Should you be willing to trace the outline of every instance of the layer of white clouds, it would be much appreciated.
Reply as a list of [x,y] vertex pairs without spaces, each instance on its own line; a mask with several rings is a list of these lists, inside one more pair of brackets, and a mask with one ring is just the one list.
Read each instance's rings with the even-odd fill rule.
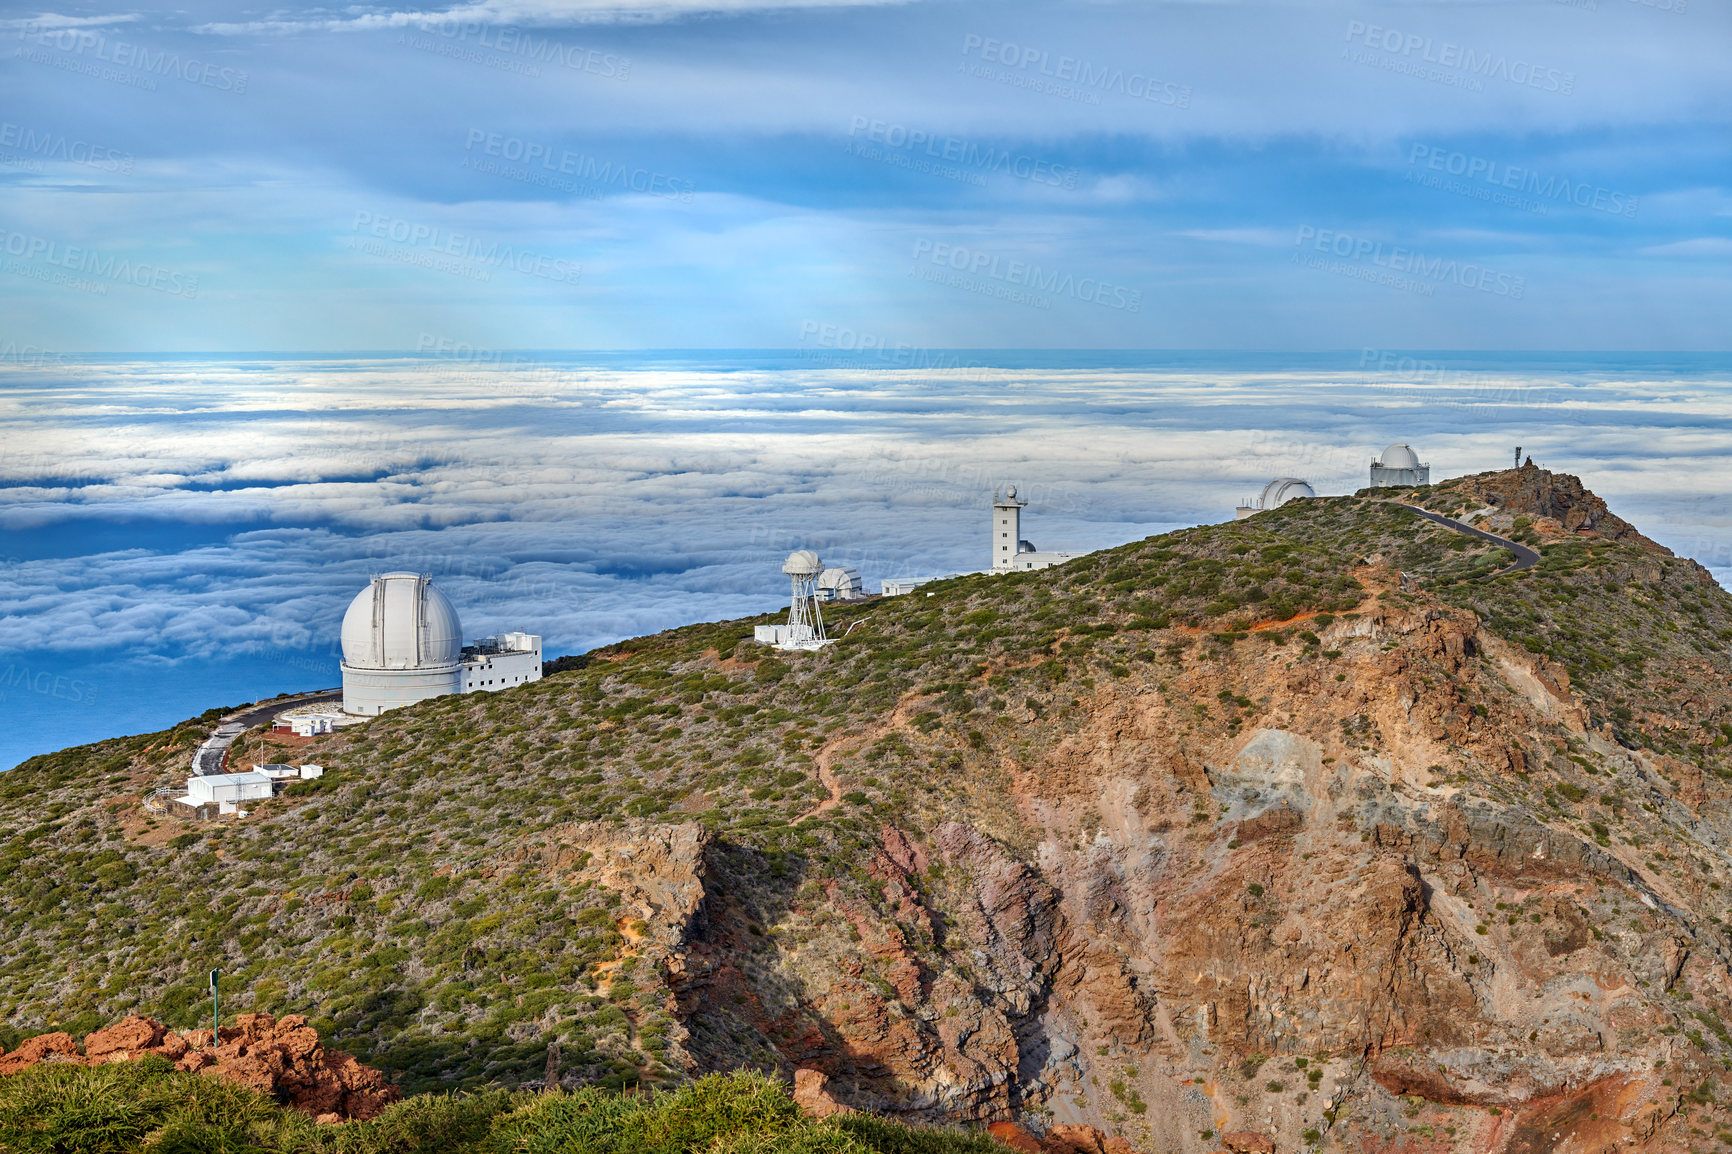
[[[1031,499],[1026,533],[1044,548],[1101,547],[1181,524],[1219,519],[1273,475],[1303,475],[1324,493],[1362,486],[1366,462],[1389,441],[1412,440],[1442,476],[1503,466],[1515,442],[1546,466],[1577,472],[1653,535],[1724,569],[1732,560],[1732,518],[1699,496],[1732,486],[1732,467],[1715,448],[1732,406],[1724,381],[1627,381],[1439,370],[1401,376],[1358,373],[1114,371],[627,370],[560,361],[520,366],[368,360],[239,365],[216,362],[112,361],[53,376],[15,369],[0,396],[0,417],[11,431],[0,465],[0,528],[21,546],[51,527],[75,555],[13,562],[0,598],[0,652],[120,647],[201,657],[329,647],[344,603],[374,570],[422,567],[444,582],[476,633],[518,626],[544,632],[556,652],[685,621],[769,609],[779,603],[779,557],[807,545],[869,579],[977,567],[985,551],[985,501],[996,484],[1017,483]],[[78,556],[81,533],[101,541],[119,523],[138,547]],[[1699,489],[1680,494],[1675,477],[1688,471]]]

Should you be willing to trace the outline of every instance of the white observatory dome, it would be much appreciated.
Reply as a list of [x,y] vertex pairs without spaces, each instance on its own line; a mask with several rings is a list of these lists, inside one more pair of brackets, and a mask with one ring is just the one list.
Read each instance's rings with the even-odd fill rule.
[[1389,445],[1383,452],[1380,464],[1384,469],[1417,469],[1420,465],[1417,455],[1410,446],[1403,442]]
[[461,623],[453,605],[423,574],[396,572],[378,576],[355,597],[344,616],[341,632],[344,713],[370,717],[424,699],[461,691]]
[[355,596],[344,617],[340,635],[344,664],[359,669],[420,669],[451,665],[461,658],[461,623],[453,604],[423,575],[396,571],[373,579],[369,587]]
[[1260,500],[1260,509],[1267,510],[1277,508],[1293,499],[1316,497],[1315,492],[1307,482],[1297,478],[1286,477],[1273,480],[1266,485],[1262,492]]
[[797,550],[789,555],[782,568],[784,574],[794,577],[808,578],[816,576],[823,571],[823,566],[817,554],[810,550]]

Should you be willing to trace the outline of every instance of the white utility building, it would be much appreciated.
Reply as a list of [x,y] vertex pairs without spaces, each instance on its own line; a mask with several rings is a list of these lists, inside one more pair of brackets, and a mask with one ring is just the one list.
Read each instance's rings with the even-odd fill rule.
[[186,795],[178,800],[184,805],[195,808],[215,804],[221,814],[235,813],[246,802],[270,799],[276,790],[273,777],[263,772],[246,772],[241,773],[195,776],[188,778]]
[[324,701],[294,707],[276,715],[272,722],[276,731],[292,733],[297,736],[308,737],[333,732],[338,728],[354,723],[355,718],[344,713],[339,703]]
[[1038,551],[1030,541],[1021,538],[1020,515],[1027,502],[1018,498],[1015,486],[1009,486],[1002,495],[995,492],[992,519],[991,569],[996,572],[1044,569],[1083,555],[1087,551]]
[[1277,508],[1291,500],[1316,497],[1316,493],[1306,481],[1291,477],[1281,477],[1269,482],[1258,497],[1242,504],[1235,509],[1235,519],[1244,519],[1258,512]]
[[509,632],[478,640],[463,649],[460,692],[494,691],[540,679],[542,664],[541,637],[521,632]]
[[507,633],[481,640],[466,648],[461,644],[461,623],[454,606],[425,574],[394,572],[373,578],[368,588],[357,595],[344,616],[341,632],[344,714],[368,717],[421,700],[458,692],[495,691],[541,679],[541,637],[524,633]]
[[1430,484],[1430,464],[1420,462],[1415,451],[1406,443],[1397,443],[1386,447],[1380,460],[1372,460],[1370,467],[1370,487],[1404,487]]

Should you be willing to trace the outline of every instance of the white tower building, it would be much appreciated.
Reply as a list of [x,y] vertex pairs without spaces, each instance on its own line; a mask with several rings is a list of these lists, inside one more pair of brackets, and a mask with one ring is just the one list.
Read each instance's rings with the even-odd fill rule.
[[395,572],[377,576],[352,602],[343,619],[341,634],[344,713],[371,716],[412,702],[459,691],[462,652],[460,620],[452,603],[422,574]]
[[992,517],[992,572],[1018,571],[1044,569],[1083,555],[1085,551],[1038,551],[1033,543],[1020,536],[1020,514],[1027,502],[1018,498],[1015,486],[1009,486],[1002,496],[995,492]]
[[1008,487],[1002,495],[995,493],[993,502],[991,568],[1000,571],[1013,569],[1015,557],[1022,549],[1023,542],[1020,532],[1020,514],[1027,502],[1017,498],[1017,491],[1014,485]]

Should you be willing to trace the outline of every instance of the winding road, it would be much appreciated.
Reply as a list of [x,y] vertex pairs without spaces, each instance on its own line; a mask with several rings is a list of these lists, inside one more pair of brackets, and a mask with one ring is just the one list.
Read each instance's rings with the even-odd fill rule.
[[250,706],[220,719],[212,734],[196,749],[192,759],[192,772],[196,777],[223,773],[224,760],[233,741],[248,729],[291,707],[319,702],[341,700],[342,694],[340,688],[282,698],[268,703]]
[[1479,529],[1447,517],[1401,502],[1392,502],[1426,519],[1458,532],[1478,538],[1509,550],[1516,556],[1516,562],[1487,576],[1485,580],[1533,567],[1540,559],[1540,554],[1530,547]]

